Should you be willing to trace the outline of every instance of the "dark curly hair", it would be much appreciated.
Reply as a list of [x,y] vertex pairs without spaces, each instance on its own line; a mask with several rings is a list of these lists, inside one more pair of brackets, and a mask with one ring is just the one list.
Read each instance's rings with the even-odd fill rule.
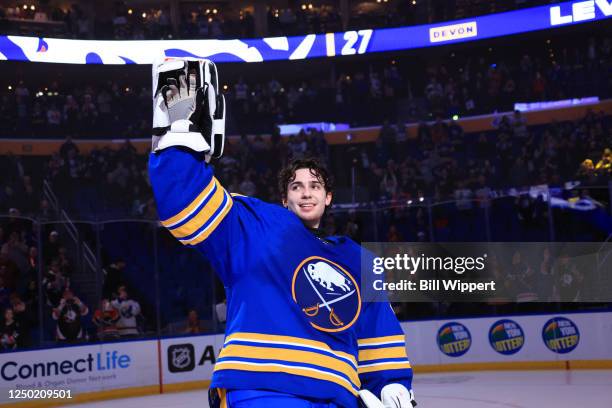
[[278,179],[279,185],[278,184],[282,199],[286,199],[289,185],[295,178],[297,169],[309,169],[311,174],[317,178],[322,184],[326,193],[333,193],[333,178],[325,166],[317,158],[307,158],[305,159],[294,159],[284,168],[279,173]]

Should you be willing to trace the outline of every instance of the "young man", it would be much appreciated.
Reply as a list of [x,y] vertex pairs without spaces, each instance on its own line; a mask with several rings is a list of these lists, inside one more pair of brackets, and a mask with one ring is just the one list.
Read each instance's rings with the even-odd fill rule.
[[[332,186],[328,172],[314,160],[295,161],[281,173],[282,206],[265,203],[254,198],[228,194],[214,176],[208,161],[222,154],[224,131],[224,99],[216,94],[218,87],[216,68],[211,61],[170,59],[153,65],[154,127],[153,150],[149,162],[149,172],[162,224],[182,243],[195,248],[207,258],[225,285],[227,297],[227,326],[224,346],[216,364],[211,386],[211,404],[234,408],[357,407],[360,389],[381,396],[385,407],[410,407],[413,401],[411,389],[412,369],[407,358],[403,333],[388,303],[363,303],[360,294],[360,246],[346,237],[323,237],[318,230],[323,213],[332,200]],[[376,398],[368,406],[382,403]]]

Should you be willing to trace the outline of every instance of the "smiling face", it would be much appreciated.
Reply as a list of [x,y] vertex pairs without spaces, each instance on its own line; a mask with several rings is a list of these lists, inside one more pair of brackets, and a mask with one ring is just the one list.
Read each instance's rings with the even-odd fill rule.
[[323,182],[310,168],[300,168],[295,171],[295,177],[288,183],[286,196],[283,200],[283,205],[299,217],[306,226],[310,228],[318,228],[326,207],[331,203],[332,197],[332,193],[327,191]]

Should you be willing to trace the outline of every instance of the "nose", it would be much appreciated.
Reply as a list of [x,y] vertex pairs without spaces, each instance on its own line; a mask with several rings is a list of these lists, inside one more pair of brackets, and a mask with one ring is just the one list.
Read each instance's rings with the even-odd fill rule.
[[310,198],[312,195],[311,191],[309,187],[305,187],[302,191],[302,198]]

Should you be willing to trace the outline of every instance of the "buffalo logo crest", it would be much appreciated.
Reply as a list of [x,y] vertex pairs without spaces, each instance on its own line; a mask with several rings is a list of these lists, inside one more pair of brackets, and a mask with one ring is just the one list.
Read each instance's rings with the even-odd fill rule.
[[339,265],[322,257],[312,256],[301,262],[294,272],[292,283],[292,294],[295,301],[312,326],[320,330],[330,332],[337,332],[345,330],[352,326],[357,319],[361,306],[361,300],[358,286],[352,275]]

